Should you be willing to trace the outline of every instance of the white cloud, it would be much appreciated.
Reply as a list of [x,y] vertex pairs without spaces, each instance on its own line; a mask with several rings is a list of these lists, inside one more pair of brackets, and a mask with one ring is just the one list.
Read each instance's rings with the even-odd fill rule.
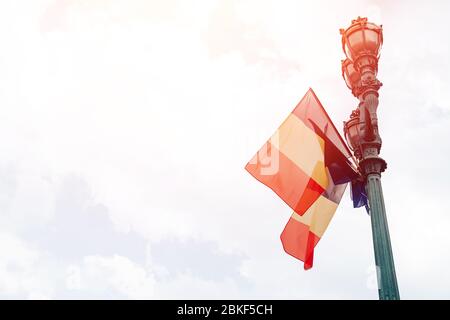
[[152,273],[123,256],[114,255],[110,257],[94,256],[86,256],[83,260],[81,266],[70,266],[67,271],[66,285],[68,290],[80,290],[85,297],[96,298],[112,298],[116,296],[131,299],[150,299],[155,297],[155,280]]
[[[367,1],[310,1],[187,1],[52,1],[48,0],[19,5],[12,2],[0,4],[0,36],[4,45],[0,57],[0,198],[2,230],[8,230],[2,253],[1,295],[66,298],[81,297],[185,297],[192,293],[201,298],[220,291],[228,297],[333,298],[376,298],[376,292],[367,285],[373,260],[369,220],[362,210],[353,210],[346,195],[326,235],[317,248],[314,270],[304,273],[300,264],[284,254],[278,238],[290,213],[288,208],[269,190],[255,181],[242,168],[291,110],[309,86],[313,87],[338,127],[357,104],[340,77],[341,48],[338,29],[347,25],[353,17],[367,14],[385,27],[385,44],[380,62],[381,100],[379,117],[384,143],[382,154],[390,164],[383,183],[402,296],[406,298],[427,297],[448,298],[448,248],[450,240],[445,231],[450,222],[444,201],[448,188],[448,127],[450,108],[448,101],[448,43],[442,41],[449,10],[435,10],[436,5],[448,6],[447,2],[435,3]],[[207,279],[188,268],[171,275],[170,261],[154,261],[151,249],[168,238],[214,243],[219,254],[237,257],[237,275]],[[115,254],[98,243],[91,247],[103,252],[86,252],[86,241],[80,241],[77,250],[65,250],[65,245],[76,245],[77,234],[70,226],[89,236],[104,224],[108,238],[117,240],[115,234],[138,237],[149,245],[148,265],[131,256],[133,241]],[[81,202],[57,206],[67,176],[79,176],[91,191]],[[51,243],[42,241],[38,226],[65,230],[49,232]],[[10,276],[9,260],[21,266],[20,272]],[[103,211],[114,224],[112,229],[106,219],[94,218]],[[198,256],[206,265],[209,255]]]
[[0,266],[0,296],[6,298],[26,297],[32,299],[51,297],[52,293],[52,288],[51,284],[46,282],[48,270],[44,270],[41,265],[45,257],[36,249],[31,247],[14,235],[2,232],[0,235]]

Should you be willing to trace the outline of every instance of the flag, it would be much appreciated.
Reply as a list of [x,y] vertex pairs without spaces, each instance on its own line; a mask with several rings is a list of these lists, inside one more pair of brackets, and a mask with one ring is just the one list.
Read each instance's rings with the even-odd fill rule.
[[270,188],[294,211],[281,235],[281,239],[284,250],[289,254],[298,259],[304,261],[305,270],[311,268],[313,264],[314,248],[324,233],[335,212],[344,192],[348,182],[354,180],[358,175],[351,161],[352,155],[312,89],[310,89],[278,129],[249,162],[245,167],[248,172],[258,180]]
[[368,201],[368,200],[364,184],[364,181],[361,179],[356,179],[351,182],[351,192],[350,192],[353,203],[354,208],[358,208],[364,206],[365,206],[367,214],[368,212],[369,214]]

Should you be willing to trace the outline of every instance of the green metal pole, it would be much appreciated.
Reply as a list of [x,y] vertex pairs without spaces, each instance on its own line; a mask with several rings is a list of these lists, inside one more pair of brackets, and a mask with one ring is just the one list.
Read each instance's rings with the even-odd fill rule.
[[366,188],[369,201],[373,241],[378,284],[379,300],[399,300],[400,298],[396,276],[393,256],[390,239],[385,207],[381,184],[381,175],[378,173],[372,173],[367,176]]

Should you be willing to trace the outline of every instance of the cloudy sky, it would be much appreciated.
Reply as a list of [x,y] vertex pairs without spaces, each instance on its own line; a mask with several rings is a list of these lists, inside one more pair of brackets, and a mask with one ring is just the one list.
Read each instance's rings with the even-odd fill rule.
[[347,192],[329,228],[316,250],[314,269],[304,272],[302,263],[285,254],[278,238],[292,211],[268,189],[243,170],[246,163],[286,117],[310,86],[314,89],[339,129],[356,103],[340,76],[341,48],[339,30],[360,14],[383,26],[385,40],[379,67],[379,78],[384,84],[380,92],[379,120],[383,143],[382,154],[389,166],[382,179],[401,296],[406,299],[450,298],[450,219],[448,158],[450,154],[450,43],[448,39],[449,1],[382,1],[214,0],[196,1],[166,0],[3,0],[0,9],[0,298],[110,298],[214,298],[377,299],[377,295],[370,221],[363,209],[353,209]]

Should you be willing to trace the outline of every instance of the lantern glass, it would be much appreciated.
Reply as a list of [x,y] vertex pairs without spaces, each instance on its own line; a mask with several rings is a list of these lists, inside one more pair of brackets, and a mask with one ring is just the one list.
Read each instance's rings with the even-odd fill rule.
[[[348,36],[348,39],[347,46],[351,48],[351,50],[347,50],[347,54],[351,54],[348,56],[354,61],[355,61],[358,55],[365,50],[363,32],[363,30],[359,30],[352,33]],[[355,56],[351,55],[354,54]]]
[[344,77],[344,79],[348,88],[351,89],[352,89],[353,86],[351,80],[350,80],[348,75],[345,71],[343,75]]
[[349,147],[351,151],[354,151],[353,145],[352,145],[350,137],[349,131],[346,131],[345,134],[345,138]]
[[365,43],[366,49],[372,53],[373,55],[378,56],[379,54],[380,49],[381,45],[381,40],[378,32],[372,29],[366,29],[365,32],[365,39],[366,39]]
[[354,67],[353,63],[348,59],[347,59],[342,62],[342,73],[345,81],[348,87],[351,89],[359,82],[360,82],[361,78],[359,73]]
[[357,118],[353,118],[346,122],[345,129],[345,136],[347,143],[352,151],[354,151],[358,149],[360,140],[359,137],[359,117]]
[[358,125],[351,125],[348,132],[349,136],[348,138],[350,140],[348,141],[352,151],[356,149],[359,139]]

